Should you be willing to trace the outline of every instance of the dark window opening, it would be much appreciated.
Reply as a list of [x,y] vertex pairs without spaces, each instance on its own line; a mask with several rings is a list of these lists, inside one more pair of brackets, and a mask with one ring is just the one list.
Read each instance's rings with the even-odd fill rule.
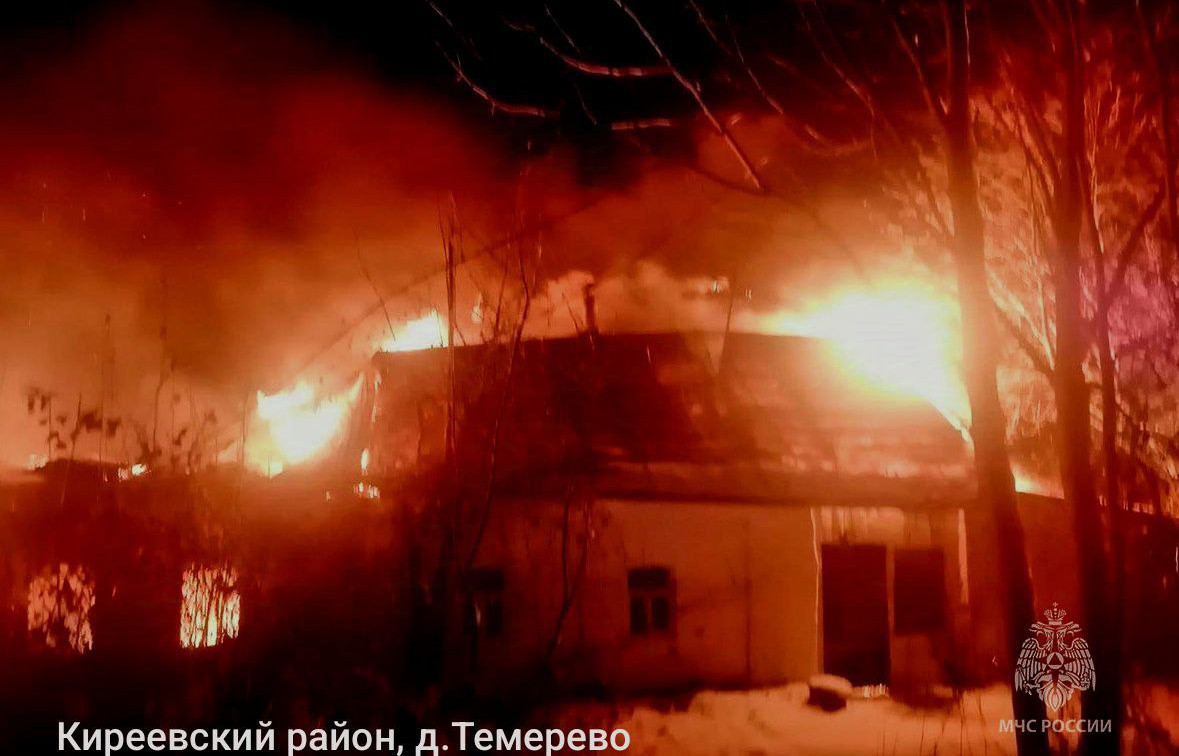
[[469,577],[470,602],[468,622],[473,632],[482,637],[496,637],[502,634],[504,621],[503,597],[505,581],[503,570],[493,568],[479,567],[472,570]]
[[894,624],[896,634],[930,633],[944,630],[946,621],[946,606],[944,556],[940,549],[897,549],[894,559]]
[[674,604],[674,587],[670,569],[662,567],[645,567],[629,570],[628,577],[630,629],[632,635],[666,634],[671,632],[673,624]]

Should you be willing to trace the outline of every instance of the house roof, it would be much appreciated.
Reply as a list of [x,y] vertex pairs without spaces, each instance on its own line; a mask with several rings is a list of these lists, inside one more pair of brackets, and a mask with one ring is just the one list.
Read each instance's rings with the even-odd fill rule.
[[[747,489],[754,483],[737,483],[784,475],[861,476],[868,478],[961,478],[969,458],[962,438],[931,405],[921,399],[884,393],[851,376],[828,343],[807,338],[736,333],[693,332],[616,334],[522,341],[513,362],[509,345],[484,345],[376,355],[373,363],[381,385],[372,398],[373,442],[381,465],[399,467],[439,450],[451,384],[449,366],[454,361],[454,390],[463,423],[485,426],[480,442],[489,443],[496,432],[502,446],[500,468],[505,479],[517,475],[534,481],[548,472],[590,462],[605,480],[619,480],[619,486],[644,489],[675,487],[690,496],[691,487],[665,481],[683,477],[684,465],[698,482],[719,479]],[[726,496],[724,484],[710,483],[715,495]],[[653,470],[681,469],[670,478]]]

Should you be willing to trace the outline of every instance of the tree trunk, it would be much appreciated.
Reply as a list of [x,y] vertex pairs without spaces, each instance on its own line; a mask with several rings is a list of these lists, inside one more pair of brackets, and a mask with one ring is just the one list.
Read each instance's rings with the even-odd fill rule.
[[[1033,618],[1033,596],[1005,434],[1005,423],[997,385],[998,348],[994,320],[994,305],[987,282],[983,223],[975,170],[975,154],[970,125],[968,32],[964,0],[948,0],[950,64],[949,101],[945,121],[949,198],[954,220],[954,254],[961,311],[965,382],[971,409],[971,426],[978,486],[978,506],[983,507],[990,516],[1005,593],[1006,644],[1010,661],[1015,659]],[[1040,700],[1011,688],[1014,717],[1018,720],[1042,720],[1045,712]],[[1017,731],[1017,748],[1021,756],[1048,753],[1047,735],[1040,731]]]
[[[1096,345],[1099,359],[1102,417],[1102,458],[1104,465],[1105,489],[1105,501],[1109,516],[1110,537],[1109,542],[1112,583],[1111,612],[1107,616],[1109,620],[1109,651],[1111,655],[1106,673],[1117,677],[1122,670],[1125,645],[1126,592],[1126,555],[1121,478],[1121,464],[1118,446],[1119,413],[1116,368],[1109,325],[1110,296],[1105,269],[1105,255],[1101,252],[1095,261],[1095,286],[1101,294],[1094,323]],[[1095,217],[1092,223],[1097,250],[1101,250],[1097,237]],[[1121,714],[1120,699],[1115,710]],[[1120,726],[1120,721],[1115,721],[1114,725]]]
[[1065,85],[1063,122],[1065,150],[1061,167],[1061,182],[1055,194],[1052,221],[1055,238],[1054,278],[1056,301],[1056,361],[1055,392],[1061,465],[1061,481],[1066,501],[1073,507],[1084,605],[1085,622],[1099,683],[1083,695],[1084,718],[1112,721],[1111,733],[1087,731],[1082,743],[1084,754],[1116,754],[1120,749],[1121,677],[1114,629],[1116,625],[1107,582],[1108,571],[1101,512],[1094,482],[1091,454],[1090,392],[1082,369],[1088,350],[1082,306],[1080,239],[1083,189],[1081,168],[1084,157],[1083,83],[1075,20],[1070,7],[1069,22],[1061,36],[1060,52]]
[[1079,267],[1076,260],[1076,240],[1066,236],[1058,240],[1056,267],[1056,312],[1057,336],[1056,397],[1062,485],[1066,501],[1073,507],[1087,632],[1100,684],[1085,694],[1083,707],[1086,719],[1109,719],[1113,721],[1112,735],[1104,735],[1088,730],[1084,738],[1085,754],[1117,753],[1120,718],[1120,674],[1114,631],[1116,623],[1107,583],[1106,555],[1101,512],[1094,484],[1091,462],[1090,398],[1082,367],[1085,350],[1080,305]]

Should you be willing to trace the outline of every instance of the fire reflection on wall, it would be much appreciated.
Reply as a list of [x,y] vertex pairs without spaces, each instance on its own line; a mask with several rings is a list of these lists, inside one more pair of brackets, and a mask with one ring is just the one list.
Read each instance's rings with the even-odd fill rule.
[[180,641],[183,648],[212,647],[238,635],[241,615],[241,597],[236,589],[237,571],[228,566],[206,567],[195,565],[184,572],[182,586],[182,599],[180,625]]
[[30,581],[28,591],[27,627],[31,638],[43,640],[46,647],[84,653],[93,648],[93,636],[90,614],[96,600],[94,581],[82,567],[62,562],[55,567],[49,567]]

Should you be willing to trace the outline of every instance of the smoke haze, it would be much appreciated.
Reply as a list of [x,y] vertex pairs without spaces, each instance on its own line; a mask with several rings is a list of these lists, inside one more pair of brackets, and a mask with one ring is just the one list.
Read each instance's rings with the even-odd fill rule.
[[[568,293],[590,278],[599,278],[602,327],[618,329],[723,325],[725,306],[707,291],[711,280],[733,280],[742,307],[778,307],[783,281],[805,268],[810,279],[831,280],[849,276],[847,261],[805,216],[772,199],[751,200],[681,165],[634,157],[627,182],[584,184],[573,151],[554,146],[532,155],[462,115],[451,100],[396,88],[324,44],[269,18],[243,18],[191,4],[180,10],[138,10],[109,16],[86,35],[50,37],[15,54],[19,61],[2,80],[9,117],[0,126],[0,257],[6,283],[0,296],[0,461],[19,465],[44,448],[43,433],[26,414],[24,397],[30,386],[51,390],[71,413],[77,404],[147,421],[160,381],[167,378],[165,406],[209,407],[229,418],[253,392],[287,386],[310,356],[345,333],[336,362],[363,361],[386,320],[371,315],[379,293],[393,321],[443,307],[436,273],[442,265],[438,219],[457,213],[468,253],[492,248],[522,217],[549,220],[542,235],[551,302],[534,330],[560,333],[575,325]],[[730,171],[722,147],[702,138],[697,159],[705,166]],[[853,216],[857,208],[834,206],[836,213]],[[348,330],[368,311],[366,327]]]

